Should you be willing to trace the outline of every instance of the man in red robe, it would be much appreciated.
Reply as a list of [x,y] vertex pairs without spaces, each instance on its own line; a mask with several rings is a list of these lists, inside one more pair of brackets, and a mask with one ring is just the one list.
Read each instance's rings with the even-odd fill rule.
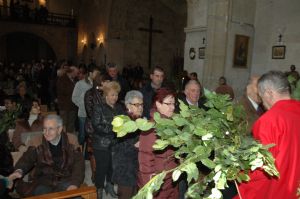
[[[276,167],[280,173],[280,177],[271,177],[263,171],[259,170],[254,171],[250,176],[251,180],[247,183],[240,183],[239,190],[243,199],[297,199],[297,188],[300,182],[300,102],[295,100],[291,99],[290,94],[289,83],[283,72],[271,71],[261,77],[258,82],[258,90],[264,104],[268,111],[258,119],[253,128],[253,137],[265,145],[273,143],[277,145],[269,149],[275,159]],[[237,195],[235,198],[239,198]]]

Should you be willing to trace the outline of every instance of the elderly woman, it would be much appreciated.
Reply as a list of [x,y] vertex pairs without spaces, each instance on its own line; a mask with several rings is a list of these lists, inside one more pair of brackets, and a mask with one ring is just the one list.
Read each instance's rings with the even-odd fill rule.
[[[138,161],[138,149],[134,146],[138,141],[139,136],[139,132],[135,132],[137,133],[132,133],[122,138],[118,139],[117,143],[113,149],[114,153],[113,158],[113,172],[112,179],[114,183],[118,184],[118,199],[130,199],[136,193],[137,183]],[[143,96],[141,92],[136,90],[133,90],[126,93],[125,102],[127,114],[130,118],[134,120],[141,117],[143,112]]]
[[[114,192],[113,185],[111,182],[112,168],[112,145],[116,142],[114,133],[112,130],[112,121],[114,116],[119,115],[124,113],[123,109],[117,102],[119,93],[121,88],[119,84],[114,81],[106,83],[103,87],[103,95],[104,99],[103,103],[98,104],[94,105],[94,108],[91,120],[94,131],[92,135],[92,145],[96,163],[95,184],[97,188],[98,198],[102,198],[103,189],[113,197],[117,197],[117,194]],[[103,186],[106,179],[106,187]]]
[[[155,129],[152,129],[147,132],[140,135],[139,142],[139,153],[138,155],[139,165],[138,187],[141,188],[155,175],[165,170],[169,170],[175,168],[177,164],[174,157],[174,152],[171,148],[167,148],[162,151],[154,151],[153,146],[157,138]],[[153,120],[153,116],[155,112],[159,113],[161,117],[166,118],[170,118],[174,114],[175,106],[175,93],[168,89],[164,88],[157,89],[157,91],[153,99],[153,103],[152,108],[150,112],[150,119]],[[163,184],[161,188],[154,197],[155,198],[163,199],[168,198],[178,198],[178,191],[177,187],[172,182],[172,178],[171,174],[168,174],[165,179]]]

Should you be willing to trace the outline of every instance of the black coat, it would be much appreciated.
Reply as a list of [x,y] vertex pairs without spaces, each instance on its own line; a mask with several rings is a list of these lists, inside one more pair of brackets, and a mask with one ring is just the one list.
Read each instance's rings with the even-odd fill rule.
[[[204,105],[207,101],[208,100],[204,97],[206,96],[202,96],[198,101],[198,108],[204,109],[206,112],[209,108]],[[178,96],[178,100],[184,101],[182,102],[187,105],[188,106],[189,106],[188,101],[187,103],[186,97],[183,93],[182,95]],[[179,106],[180,104],[178,103],[180,102],[176,103],[175,112],[179,113],[180,109]]]
[[84,97],[84,101],[87,117],[86,116],[85,127],[85,132],[90,136],[90,138],[94,131],[91,120],[93,113],[94,106],[97,104],[102,104],[103,102],[103,100],[102,93],[94,86],[86,92]]
[[112,130],[112,125],[111,123],[113,119],[116,115],[124,114],[124,110],[122,106],[121,105],[117,103],[114,107],[114,108],[110,107],[109,105],[105,103],[101,103],[101,104],[94,105],[93,113],[91,118],[92,124],[94,131],[92,135],[92,147],[97,150],[110,150],[112,146],[115,142],[115,134]]
[[143,112],[143,116],[149,119],[150,117],[150,109],[152,108],[152,104],[153,98],[155,94],[155,90],[152,88],[151,83],[152,82],[148,82],[141,90],[141,91],[143,95],[143,105],[144,103]]
[[116,144],[113,148],[114,153],[112,158],[113,166],[112,182],[113,182],[119,185],[126,186],[136,187],[137,185],[138,162],[138,150],[134,145],[138,142],[139,136],[139,132],[134,132],[136,133],[131,133],[125,136],[126,137],[119,138]]

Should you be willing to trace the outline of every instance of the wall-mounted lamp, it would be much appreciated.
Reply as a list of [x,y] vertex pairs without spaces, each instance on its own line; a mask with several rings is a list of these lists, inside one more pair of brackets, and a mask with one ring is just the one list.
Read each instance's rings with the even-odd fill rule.
[[42,6],[46,6],[46,0],[39,0],[39,5]]
[[103,35],[102,34],[97,38],[97,42],[98,42],[100,47],[103,47],[104,39]]
[[84,47],[86,47],[87,42],[86,39],[82,39],[81,42]]

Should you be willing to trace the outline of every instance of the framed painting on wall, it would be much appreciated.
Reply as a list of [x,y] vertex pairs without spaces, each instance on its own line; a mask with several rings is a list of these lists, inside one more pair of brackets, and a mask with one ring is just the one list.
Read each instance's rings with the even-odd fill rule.
[[199,59],[204,59],[205,57],[205,47],[200,47],[199,50],[199,57],[198,55]]
[[278,46],[273,46],[272,49],[272,59],[285,59],[285,56],[286,46],[282,45],[276,45]]
[[234,51],[233,64],[234,67],[239,67],[246,68],[247,66],[248,51],[249,45],[249,36],[241,35],[235,35]]

